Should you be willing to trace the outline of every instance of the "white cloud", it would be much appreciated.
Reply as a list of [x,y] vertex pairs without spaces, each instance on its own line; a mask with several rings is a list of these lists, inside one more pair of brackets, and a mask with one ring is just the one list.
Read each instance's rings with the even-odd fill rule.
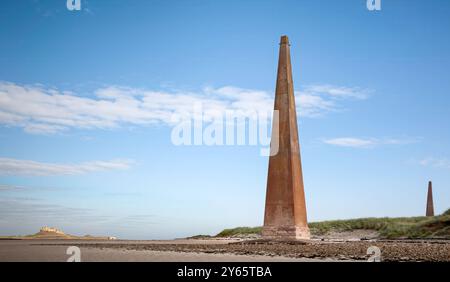
[[419,161],[419,165],[420,164],[424,166],[428,166],[440,168],[450,168],[450,159],[446,158],[437,158],[429,157],[431,158],[426,158]]
[[364,89],[357,87],[344,87],[329,85],[310,85],[305,88],[304,93],[321,93],[335,98],[339,98],[343,99],[347,98],[362,99],[367,99],[372,91]]
[[376,138],[362,138],[346,137],[341,138],[324,139],[323,142],[327,144],[332,145],[344,147],[359,148],[372,148],[376,146],[383,145],[398,145],[409,144],[419,142],[421,138],[406,138],[402,139],[386,138],[382,139]]
[[[22,128],[29,133],[52,134],[71,129],[106,129],[117,128],[127,124],[136,126],[154,124],[164,124],[169,125],[173,124],[172,116],[176,113],[192,112],[195,104],[201,103],[205,114],[205,120],[210,120],[218,113],[222,113],[226,110],[232,110],[244,113],[248,111],[271,111],[273,107],[273,93],[265,91],[239,88],[230,86],[215,88],[208,87],[196,92],[178,91],[174,92],[154,91],[143,89],[113,86],[97,89],[91,97],[79,96],[74,93],[41,86],[29,86],[6,82],[0,82],[0,124]],[[357,88],[337,87],[326,85],[307,86],[303,91],[296,91],[297,103],[299,115],[305,117],[316,117],[338,110],[343,99],[366,99],[368,91]]]
[[304,93],[300,92],[296,92],[296,102],[297,110],[300,114],[300,116],[309,117],[318,117],[322,116],[327,113],[337,111],[337,106],[335,102],[315,94]]
[[371,139],[364,139],[347,137],[343,138],[326,139],[326,140],[322,141],[327,144],[345,147],[363,148],[372,147],[376,144],[376,141]]
[[0,185],[0,191],[15,190],[22,189],[25,187],[12,185],[0,184]]
[[70,175],[82,174],[100,171],[121,170],[129,168],[133,162],[132,160],[122,160],[100,161],[93,161],[76,164],[64,164],[46,163],[27,160],[23,160],[8,158],[0,158],[0,175],[17,175],[40,176]]

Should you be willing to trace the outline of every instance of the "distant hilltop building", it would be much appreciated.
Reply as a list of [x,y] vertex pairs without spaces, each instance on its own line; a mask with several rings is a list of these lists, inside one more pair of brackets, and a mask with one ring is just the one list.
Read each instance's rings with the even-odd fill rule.
[[34,235],[26,236],[26,238],[41,239],[72,239],[93,240],[117,240],[117,238],[112,236],[94,236],[88,235],[82,236],[78,236],[67,234],[57,228],[45,226],[45,227],[40,228],[40,231]]
[[40,230],[40,232],[45,232],[59,234],[64,235],[65,233],[60,230],[56,228],[48,227],[42,227]]

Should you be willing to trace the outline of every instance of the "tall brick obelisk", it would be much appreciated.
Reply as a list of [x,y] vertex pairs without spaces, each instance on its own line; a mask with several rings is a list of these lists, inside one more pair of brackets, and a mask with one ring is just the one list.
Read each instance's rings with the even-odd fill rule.
[[432,183],[433,182],[429,181],[428,186],[427,202],[426,209],[426,216],[434,216],[434,207],[433,202],[432,187]]
[[274,109],[279,111],[278,135],[272,130],[272,144],[277,141],[274,138],[278,138],[278,153],[270,157],[269,162],[265,209],[264,224],[262,232],[264,238],[281,239],[309,239],[310,235],[307,223],[307,218],[303,180],[298,133],[293,81],[292,74],[290,54],[290,44],[287,36],[282,36],[280,44],[278,68],[275,97]]

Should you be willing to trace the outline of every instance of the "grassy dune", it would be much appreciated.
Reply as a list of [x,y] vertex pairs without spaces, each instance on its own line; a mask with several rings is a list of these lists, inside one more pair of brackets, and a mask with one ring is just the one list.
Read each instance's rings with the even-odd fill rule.
[[[432,217],[420,217],[382,218],[366,218],[343,220],[337,220],[309,223],[309,227],[312,235],[320,236],[332,232],[342,232],[358,230],[373,230],[378,232],[380,238],[408,238],[412,239],[423,238],[437,238],[450,239],[450,209],[441,215]],[[217,237],[240,237],[253,234],[261,234],[261,227],[239,227],[231,229],[225,229],[215,236]]]

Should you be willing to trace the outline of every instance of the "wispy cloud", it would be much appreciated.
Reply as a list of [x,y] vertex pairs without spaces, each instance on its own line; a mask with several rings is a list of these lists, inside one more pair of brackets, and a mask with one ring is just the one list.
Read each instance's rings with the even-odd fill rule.
[[328,85],[311,85],[304,88],[304,93],[321,93],[331,97],[342,99],[346,99],[350,98],[357,99],[367,99],[373,91],[371,90],[365,89],[357,87],[347,87]]
[[357,138],[346,137],[342,138],[338,138],[328,139],[323,140],[324,143],[337,146],[345,147],[362,148],[373,147],[376,143],[376,141],[372,139],[363,139]]
[[419,161],[419,164],[423,166],[427,166],[439,168],[445,168],[450,169],[450,159],[446,158],[440,158],[428,157],[430,158],[425,158]]
[[8,158],[0,158],[0,175],[16,175],[39,176],[71,175],[83,174],[100,171],[121,170],[129,168],[133,162],[132,160],[122,160],[100,161],[93,161],[77,164],[60,164],[39,162],[28,160],[23,160]]
[[[35,85],[29,86],[6,82],[0,82],[0,124],[22,128],[29,133],[52,134],[71,129],[107,129],[118,128],[124,125],[132,125],[137,126],[155,124],[171,125],[173,121],[173,114],[191,112],[195,104],[201,103],[205,114],[205,120],[211,119],[218,113],[223,113],[226,109],[245,113],[249,111],[271,111],[273,107],[273,92],[228,86],[217,88],[207,87],[197,92],[185,91],[156,91],[127,87],[110,86],[98,89],[89,97],[77,95],[76,93]],[[299,115],[305,117],[316,117],[340,110],[342,101],[352,99],[366,99],[370,91],[357,88],[342,87],[326,85],[313,85],[296,92]]]
[[390,138],[385,138],[381,139],[377,138],[365,138],[345,137],[340,138],[336,138],[328,139],[321,140],[326,144],[338,146],[342,147],[361,148],[371,148],[382,145],[401,145],[415,143],[419,142],[422,138],[404,138],[400,139]]
[[21,186],[12,185],[2,184],[1,184],[0,185],[0,191],[18,190],[21,190],[25,188]]

